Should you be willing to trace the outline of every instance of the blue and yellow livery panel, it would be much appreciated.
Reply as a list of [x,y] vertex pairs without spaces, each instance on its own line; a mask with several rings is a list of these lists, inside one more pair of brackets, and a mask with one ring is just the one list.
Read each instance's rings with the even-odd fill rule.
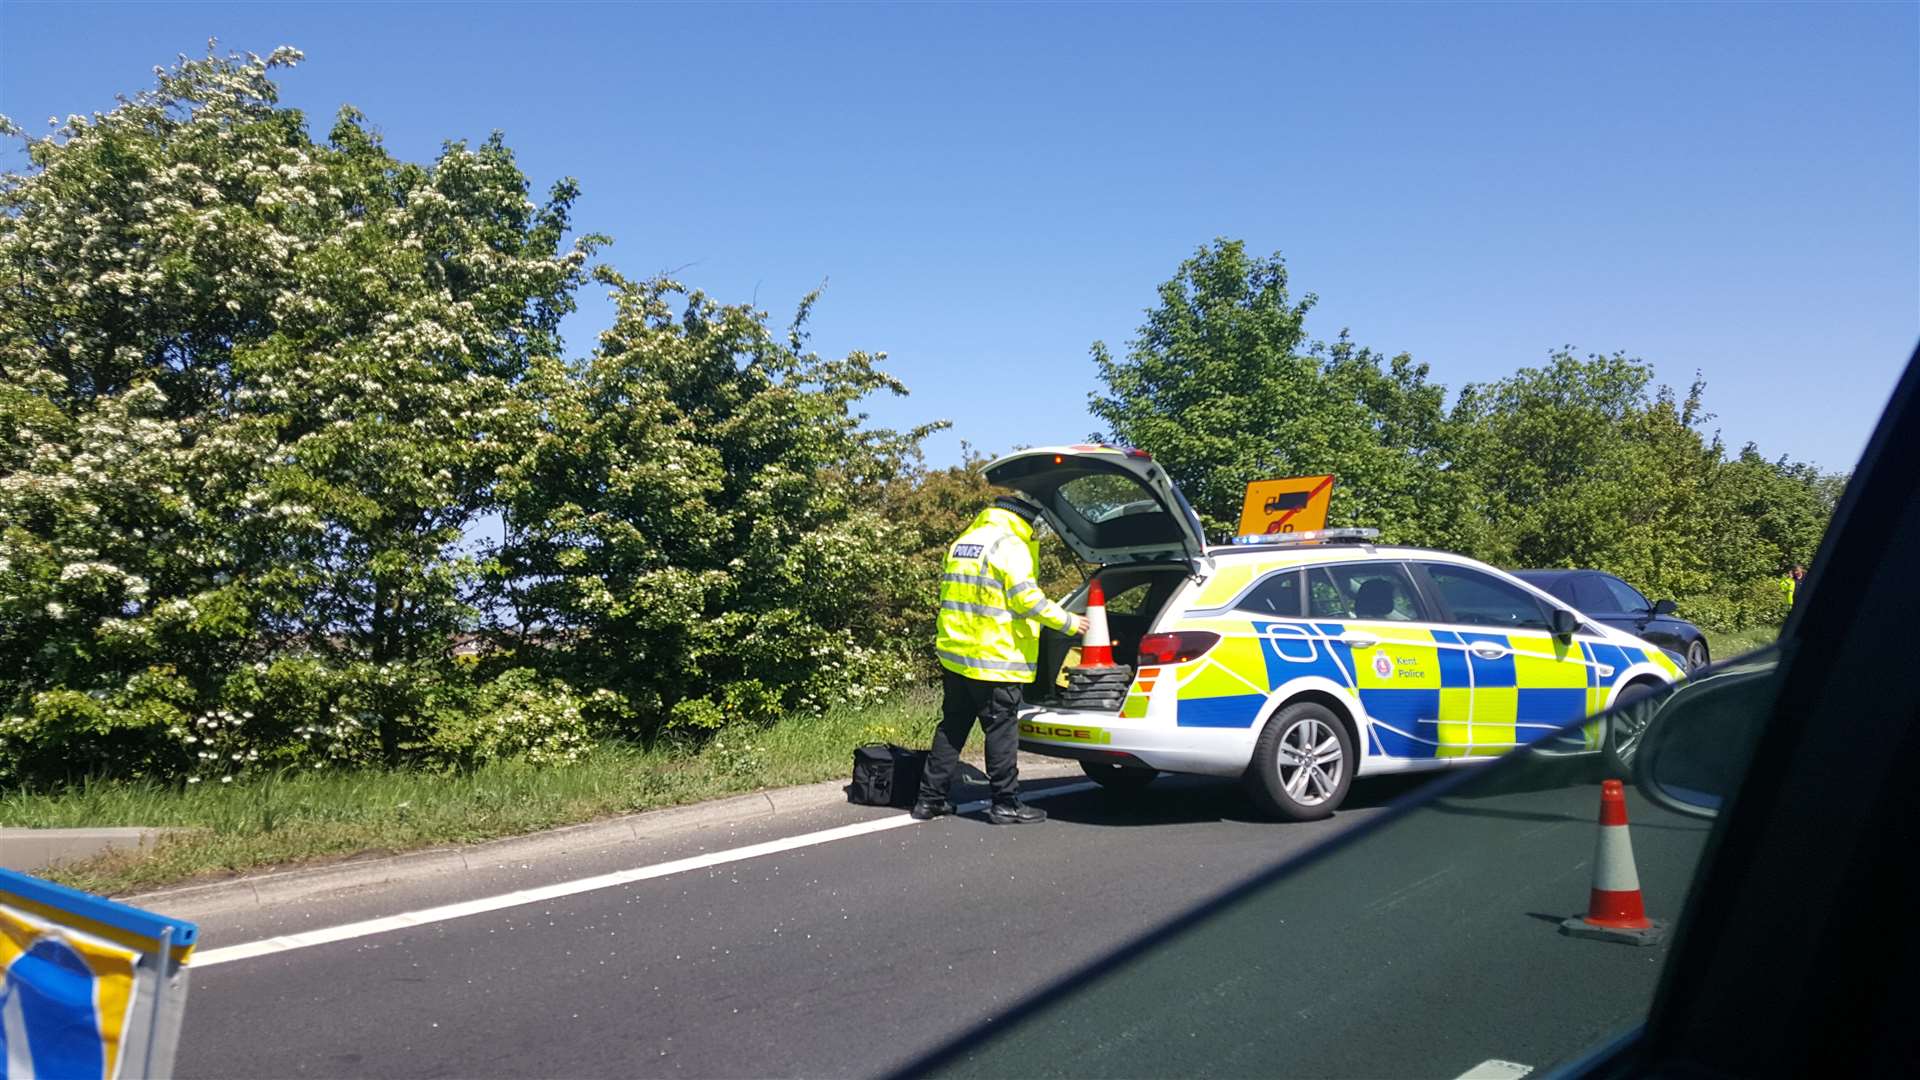
[[[1334,699],[1354,720],[1359,734],[1359,773],[1442,768],[1458,760],[1492,758],[1525,744],[1571,754],[1601,749],[1601,723],[1593,721],[1572,734],[1559,734],[1567,724],[1603,711],[1627,682],[1649,676],[1668,682],[1680,679],[1681,670],[1657,648],[1610,641],[1586,634],[1560,639],[1544,631],[1489,632],[1406,622],[1292,620],[1230,612],[1178,619],[1178,630],[1216,633],[1221,640],[1203,655],[1186,663],[1141,666],[1117,716],[1087,714],[1075,722],[1099,724],[1107,746],[1140,751],[1140,760],[1165,769],[1231,774],[1245,767],[1261,723],[1279,703],[1312,692]],[[1042,753],[1052,741],[1037,726],[1022,733]],[[1178,763],[1161,755],[1175,747],[1181,750]],[[1041,717],[1072,716],[1049,709]]]

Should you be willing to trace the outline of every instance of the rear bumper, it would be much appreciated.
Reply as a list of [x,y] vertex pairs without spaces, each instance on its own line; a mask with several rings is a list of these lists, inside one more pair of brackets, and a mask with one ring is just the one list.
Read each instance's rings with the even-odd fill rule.
[[1155,720],[1123,719],[1118,714],[1032,707],[1020,713],[1020,748],[1027,752],[1072,760],[1140,765],[1169,772],[1238,777],[1250,761],[1255,734],[1251,729],[1185,728]]

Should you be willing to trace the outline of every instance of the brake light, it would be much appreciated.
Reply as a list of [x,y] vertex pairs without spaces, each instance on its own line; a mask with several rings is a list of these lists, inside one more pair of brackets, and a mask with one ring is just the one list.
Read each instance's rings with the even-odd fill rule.
[[1220,634],[1204,631],[1184,631],[1172,633],[1157,633],[1144,636],[1140,641],[1138,651],[1140,664],[1177,664],[1187,662],[1202,656],[1220,640]]

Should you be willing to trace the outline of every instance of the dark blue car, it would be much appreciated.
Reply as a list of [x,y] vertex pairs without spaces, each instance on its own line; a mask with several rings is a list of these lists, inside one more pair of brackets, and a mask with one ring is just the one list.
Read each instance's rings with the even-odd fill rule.
[[1704,667],[1710,660],[1709,646],[1701,630],[1686,620],[1675,617],[1676,604],[1670,600],[1651,602],[1635,588],[1613,575],[1597,570],[1575,569],[1567,570],[1514,570],[1512,574],[1568,603],[1592,619],[1635,635],[1684,658],[1689,671]]

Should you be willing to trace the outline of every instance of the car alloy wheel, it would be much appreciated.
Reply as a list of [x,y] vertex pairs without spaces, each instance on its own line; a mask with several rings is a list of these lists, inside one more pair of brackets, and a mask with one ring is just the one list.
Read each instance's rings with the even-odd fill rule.
[[1611,777],[1624,779],[1632,774],[1632,763],[1640,743],[1662,702],[1655,699],[1656,687],[1645,682],[1635,682],[1622,689],[1606,719],[1607,726],[1605,754]]
[[1342,717],[1322,701],[1305,700],[1292,702],[1269,718],[1254,745],[1254,757],[1246,769],[1246,791],[1263,815],[1287,821],[1317,821],[1337,810],[1354,784],[1354,735]]
[[1344,800],[1353,781],[1354,740],[1345,722],[1328,705],[1316,700],[1298,700],[1282,708],[1269,719],[1256,742],[1253,757],[1244,779],[1249,794],[1263,814],[1295,822],[1327,818]]
[[1331,799],[1339,789],[1346,763],[1340,741],[1331,726],[1315,717],[1302,717],[1283,730],[1276,749],[1276,766],[1282,786],[1290,797],[1303,807],[1317,807]]

